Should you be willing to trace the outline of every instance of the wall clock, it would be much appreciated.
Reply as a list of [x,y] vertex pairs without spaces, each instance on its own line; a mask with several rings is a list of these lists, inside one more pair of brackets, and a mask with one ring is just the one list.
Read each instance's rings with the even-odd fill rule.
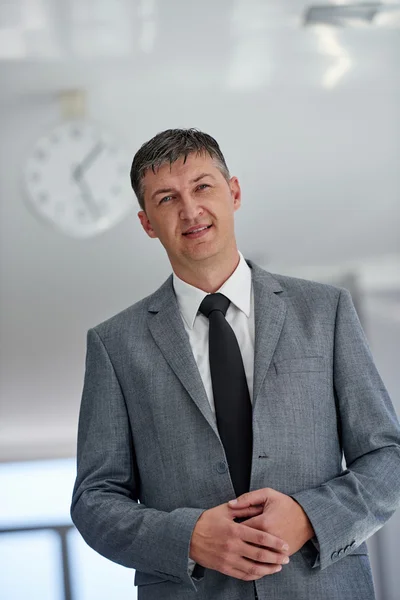
[[93,236],[110,228],[126,216],[133,207],[134,199],[129,180],[130,161],[126,153],[112,136],[102,126],[82,118],[65,121],[40,138],[34,146],[27,161],[24,174],[24,181],[28,199],[38,215],[66,234],[81,238]]

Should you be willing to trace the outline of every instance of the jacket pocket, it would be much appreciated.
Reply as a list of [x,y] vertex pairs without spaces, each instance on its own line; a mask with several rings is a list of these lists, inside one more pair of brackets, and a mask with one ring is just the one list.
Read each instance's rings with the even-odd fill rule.
[[324,371],[326,368],[326,359],[321,356],[317,356],[313,357],[304,357],[287,359],[276,361],[274,361],[274,365],[277,375],[284,373],[307,372],[315,372]]

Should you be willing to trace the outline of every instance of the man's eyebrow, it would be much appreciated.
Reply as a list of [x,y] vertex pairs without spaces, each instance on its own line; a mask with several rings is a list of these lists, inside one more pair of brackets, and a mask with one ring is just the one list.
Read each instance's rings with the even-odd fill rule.
[[[160,188],[153,193],[151,197],[152,201],[157,195],[164,193],[170,193],[176,190],[173,189],[175,188]],[[202,173],[195,178],[190,181],[190,183],[195,183],[199,181],[201,179],[205,177],[209,177],[213,179],[215,179],[213,175],[209,173]]]
[[214,179],[215,179],[213,175],[209,173],[203,173],[201,174],[192,180],[191,179],[191,183],[193,183],[197,182],[201,179],[208,176]]
[[169,193],[174,191],[174,189],[172,188],[162,188],[157,190],[152,194],[151,199],[153,199],[158,195],[162,193]]

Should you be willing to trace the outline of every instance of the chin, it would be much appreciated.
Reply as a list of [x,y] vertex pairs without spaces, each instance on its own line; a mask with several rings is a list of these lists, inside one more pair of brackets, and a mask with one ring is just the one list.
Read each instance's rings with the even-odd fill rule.
[[193,260],[205,260],[213,257],[217,255],[219,251],[215,248],[211,247],[204,248],[200,247],[199,248],[193,249],[193,251],[189,253],[187,253],[187,256],[191,258]]

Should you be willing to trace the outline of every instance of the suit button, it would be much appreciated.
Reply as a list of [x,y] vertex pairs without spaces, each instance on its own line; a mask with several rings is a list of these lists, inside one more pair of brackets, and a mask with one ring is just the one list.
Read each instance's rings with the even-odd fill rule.
[[338,557],[342,557],[344,555],[344,551],[342,547],[341,549],[339,549],[338,553]]
[[350,548],[353,549],[355,548],[356,544],[356,542],[354,541],[350,544]]
[[348,553],[351,548],[350,544],[349,546],[348,544],[346,547],[345,545],[344,552],[347,553]]
[[222,473],[220,474],[227,472],[227,465],[225,461],[219,461],[217,464],[217,469],[218,473]]
[[338,557],[338,552],[334,551],[331,556],[331,559],[334,560]]

